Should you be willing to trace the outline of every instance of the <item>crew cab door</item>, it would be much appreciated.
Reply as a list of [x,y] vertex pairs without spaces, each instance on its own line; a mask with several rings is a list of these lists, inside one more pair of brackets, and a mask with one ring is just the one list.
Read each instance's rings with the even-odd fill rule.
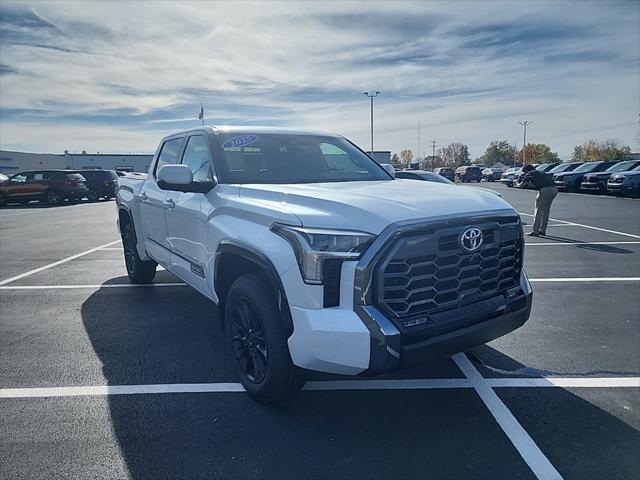
[[157,171],[164,165],[179,163],[179,155],[182,149],[184,137],[166,139],[160,150],[153,174],[149,174],[139,194],[139,206],[142,223],[142,229],[143,241],[146,252],[155,260],[166,267],[170,263],[171,249],[167,237],[165,214],[168,206],[166,202],[168,192],[159,188],[156,179]]
[[[168,190],[166,201],[167,205],[166,216],[168,242],[172,252],[170,266],[171,270],[205,295],[212,298],[212,281],[207,282],[205,275],[206,267],[213,254],[207,247],[207,238],[209,217],[215,207],[216,196],[212,192],[208,194],[203,193],[183,192]],[[197,132],[188,137],[181,160],[182,164],[189,166],[192,173],[194,182],[212,182],[214,178],[213,173],[211,147],[208,136],[205,132]]]

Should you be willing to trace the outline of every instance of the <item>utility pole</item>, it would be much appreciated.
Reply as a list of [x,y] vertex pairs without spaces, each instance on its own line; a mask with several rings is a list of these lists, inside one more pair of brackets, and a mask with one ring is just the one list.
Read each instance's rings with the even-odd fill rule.
[[438,143],[434,140],[431,141],[432,151],[432,173],[435,169],[435,149],[437,144]]
[[418,121],[418,141],[416,153],[419,159],[419,155],[421,148],[421,140],[420,135],[421,137],[421,128],[420,121]]
[[372,94],[366,91],[362,93],[370,98],[370,111],[371,145],[371,155],[373,156],[373,149],[374,141],[373,143],[374,131],[374,98],[381,92],[377,91]]
[[513,167],[517,166],[516,165],[517,147],[517,143],[519,142],[514,142],[513,144],[514,148],[513,159]]
[[526,163],[526,135],[527,125],[529,125],[533,123],[533,122],[526,120],[527,121],[516,122],[519,124],[523,126],[523,167]]

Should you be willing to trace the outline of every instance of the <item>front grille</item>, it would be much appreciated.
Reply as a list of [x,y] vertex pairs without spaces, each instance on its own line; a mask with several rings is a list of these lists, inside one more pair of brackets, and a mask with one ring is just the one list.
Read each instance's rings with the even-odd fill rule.
[[378,289],[378,306],[393,318],[404,318],[449,310],[494,296],[518,285],[522,264],[522,240],[520,223],[517,217],[484,220],[481,224],[473,224],[483,232],[483,243],[478,251],[470,253],[462,249],[459,240],[463,232],[472,225],[463,224],[417,235],[398,238],[381,263],[377,281]]

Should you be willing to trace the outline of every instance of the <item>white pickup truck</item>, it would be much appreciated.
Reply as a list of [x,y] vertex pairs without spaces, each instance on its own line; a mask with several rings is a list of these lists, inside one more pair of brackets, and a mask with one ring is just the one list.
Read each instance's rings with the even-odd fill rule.
[[246,391],[260,401],[278,401],[303,385],[306,370],[348,375],[376,375],[446,356],[495,339],[521,326],[530,315],[532,291],[523,269],[523,233],[519,216],[510,205],[492,193],[443,184],[394,178],[393,172],[378,164],[347,139],[335,134],[264,127],[202,127],[168,136],[159,145],[147,176],[120,177],[117,195],[118,222],[123,241],[126,267],[132,283],[151,283],[158,263],[217,304],[217,313],[238,372]]

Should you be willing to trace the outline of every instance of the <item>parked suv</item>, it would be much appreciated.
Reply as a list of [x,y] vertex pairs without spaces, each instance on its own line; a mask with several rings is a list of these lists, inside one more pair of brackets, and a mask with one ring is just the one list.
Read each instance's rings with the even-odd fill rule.
[[509,187],[512,187],[514,184],[514,178],[518,175],[522,173],[522,167],[511,167],[504,171],[500,177],[499,182],[504,184]]
[[470,182],[474,181],[476,182],[480,182],[482,178],[482,171],[481,167],[475,166],[461,166],[456,169],[454,179],[455,177],[455,181],[464,182]]
[[115,197],[115,193],[116,189],[118,176],[115,171],[111,170],[83,170],[78,172],[86,179],[86,185],[89,190],[86,196],[91,201],[97,201],[102,198],[109,199]]
[[609,192],[617,195],[640,196],[640,165],[631,170],[626,172],[614,173],[609,178],[607,186]]
[[532,292],[523,268],[523,229],[517,210],[493,193],[436,182],[396,179],[355,145],[340,135],[265,127],[202,127],[167,136],[159,145],[147,176],[121,176],[116,198],[127,273],[133,283],[150,283],[159,263],[217,304],[218,317],[239,376],[249,394],[262,401],[279,401],[304,383],[305,369],[345,375],[369,375],[389,372],[465,350],[503,335],[522,325],[530,315]]
[[505,169],[497,168],[485,168],[482,172],[482,179],[491,182],[500,180],[502,174],[504,170]]
[[37,171],[27,171],[15,174],[0,186],[0,205],[11,203],[26,203],[32,200],[37,200],[53,205],[57,205],[66,200],[78,201],[87,195],[89,191],[83,176],[73,171],[67,170],[41,170]]
[[454,179],[454,169],[451,167],[439,167],[434,169],[434,173],[435,173],[446,178],[451,181],[455,180]]
[[572,170],[554,174],[553,178],[555,184],[559,190],[564,190],[570,192],[578,192],[583,178],[588,172],[600,172],[605,170],[615,164],[617,162],[609,161],[600,161],[598,162],[586,162]]
[[640,165],[640,161],[634,160],[630,161],[621,161],[611,166],[603,172],[591,173],[584,175],[580,188],[585,191],[602,194],[607,192],[607,182],[610,176],[615,173],[619,173],[633,170],[636,166]]

